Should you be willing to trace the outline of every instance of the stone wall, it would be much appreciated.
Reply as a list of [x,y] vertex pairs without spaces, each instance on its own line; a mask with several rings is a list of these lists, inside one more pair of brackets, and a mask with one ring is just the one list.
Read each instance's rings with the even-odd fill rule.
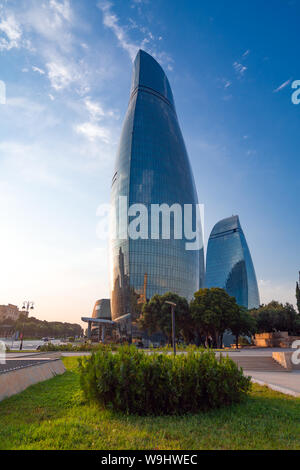
[[293,342],[297,340],[300,340],[300,337],[293,336],[289,336],[287,332],[276,332],[272,333],[268,333],[256,334],[255,337],[255,345],[258,347],[274,347],[289,348],[291,347]]

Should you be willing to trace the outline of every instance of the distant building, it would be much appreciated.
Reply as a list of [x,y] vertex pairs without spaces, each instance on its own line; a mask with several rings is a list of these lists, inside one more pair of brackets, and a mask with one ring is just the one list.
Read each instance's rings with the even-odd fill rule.
[[112,340],[113,332],[113,325],[114,323],[111,319],[111,314],[110,299],[101,299],[96,301],[93,312],[91,317],[82,317],[82,321],[88,323],[88,328],[87,333],[88,339],[92,339],[96,341],[100,341],[104,342],[107,340]]
[[101,299],[96,302],[93,311],[92,318],[104,319],[111,320],[111,312],[110,299]]
[[206,268],[206,288],[217,287],[225,289],[229,295],[235,297],[238,304],[249,309],[258,308],[260,304],[259,294],[256,276],[251,256],[238,216],[232,216],[232,217],[222,220],[215,225],[212,231],[208,242]]
[[18,320],[21,314],[26,314],[24,315],[28,316],[28,312],[20,310],[19,309],[17,306],[10,304],[6,305],[8,306],[4,305],[0,306],[0,321],[4,320],[5,319],[10,319],[14,321]]

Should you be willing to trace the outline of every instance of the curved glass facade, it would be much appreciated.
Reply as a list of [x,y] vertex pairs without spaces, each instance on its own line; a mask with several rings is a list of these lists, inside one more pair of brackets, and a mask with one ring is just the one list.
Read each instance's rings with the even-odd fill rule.
[[215,225],[211,233],[208,244],[206,267],[206,287],[219,287],[225,289],[229,295],[234,296],[238,304],[247,308],[258,308],[260,303],[259,294],[256,276],[251,256],[238,216],[234,216],[229,218],[222,220]]
[[[159,219],[159,236],[150,236],[146,239],[144,232],[134,239],[127,235],[127,222],[133,218],[127,215],[128,208],[134,204],[143,204],[148,210],[147,220],[148,234],[154,232],[151,210],[153,204],[180,205],[183,209],[185,204],[199,204],[191,168],[176,114],[172,92],[167,78],[161,66],[148,54],[140,50],[135,60],[130,100],[123,127],[118,151],[115,171],[112,182],[112,208],[116,215],[116,230],[119,236],[111,238],[110,246],[111,254],[111,283],[112,289],[111,304],[113,320],[130,313],[133,320],[139,309],[139,305],[154,295],[172,291],[190,300],[204,278],[204,258],[202,236],[200,249],[190,251],[186,249],[187,238],[177,239],[175,235],[175,215],[170,212],[170,236],[167,240],[162,235],[162,218]],[[192,216],[194,231],[196,222],[196,209]],[[120,197],[125,199],[125,204],[120,202]]]

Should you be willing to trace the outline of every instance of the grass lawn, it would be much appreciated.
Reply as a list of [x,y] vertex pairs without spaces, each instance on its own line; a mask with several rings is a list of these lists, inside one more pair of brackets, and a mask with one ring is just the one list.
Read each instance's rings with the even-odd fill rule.
[[97,405],[87,403],[82,396],[79,385],[79,377],[76,371],[77,357],[67,357],[63,359],[68,370],[65,374],[31,387],[20,394],[0,402],[0,449],[103,449],[107,450],[124,449],[182,449],[186,450],[205,449],[300,449],[300,399],[286,396],[263,387],[254,385],[251,395],[244,403],[227,408],[200,414],[180,417],[147,417],[125,416],[101,409]]

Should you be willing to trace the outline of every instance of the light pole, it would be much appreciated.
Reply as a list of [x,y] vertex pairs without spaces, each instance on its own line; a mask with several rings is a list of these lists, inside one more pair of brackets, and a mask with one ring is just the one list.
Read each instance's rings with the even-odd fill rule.
[[174,356],[176,356],[176,351],[175,334],[175,310],[176,304],[173,302],[169,301],[165,301],[165,303],[171,305],[172,319],[172,338],[173,346]]
[[[26,312],[29,312],[29,309],[34,309],[34,302],[30,301],[24,301],[23,303],[22,310]],[[23,345],[24,329],[24,319],[23,321],[22,331],[21,334],[20,351],[23,349]]]

